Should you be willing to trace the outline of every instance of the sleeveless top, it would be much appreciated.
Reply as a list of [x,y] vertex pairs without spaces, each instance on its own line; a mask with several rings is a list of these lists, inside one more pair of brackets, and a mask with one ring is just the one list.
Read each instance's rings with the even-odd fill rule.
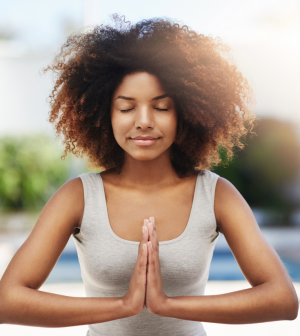
[[[79,233],[73,235],[77,250],[83,280],[87,297],[121,297],[126,294],[137,257],[139,242],[125,240],[117,236],[113,231],[109,222],[104,189],[101,175],[97,173],[86,173],[79,175],[83,183],[84,195],[84,210],[82,222]],[[178,296],[196,296],[204,295],[205,286],[208,278],[213,251],[218,235],[214,209],[214,202],[215,186],[219,176],[205,169],[204,175],[198,174],[196,182],[192,207],[187,225],[183,233],[178,237],[172,240],[159,242],[159,253],[164,291],[168,297]],[[204,328],[200,322],[159,316],[149,313],[146,308],[138,315],[121,319],[90,325],[87,336],[202,336],[206,335]]]

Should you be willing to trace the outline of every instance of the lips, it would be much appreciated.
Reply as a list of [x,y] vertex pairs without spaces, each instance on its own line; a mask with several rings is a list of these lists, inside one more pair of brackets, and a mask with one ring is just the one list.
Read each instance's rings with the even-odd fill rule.
[[155,143],[156,143],[157,140],[161,138],[157,138],[148,136],[139,136],[130,139],[137,145],[140,146],[149,146]]
[[136,140],[154,140],[158,139],[153,137],[147,136],[138,136],[134,138],[131,139]]

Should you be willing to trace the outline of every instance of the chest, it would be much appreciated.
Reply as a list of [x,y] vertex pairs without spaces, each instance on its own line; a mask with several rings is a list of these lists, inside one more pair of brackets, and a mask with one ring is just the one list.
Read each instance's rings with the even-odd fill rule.
[[110,225],[115,234],[123,239],[133,241],[140,241],[142,236],[142,227],[144,220],[154,216],[159,241],[165,241],[175,239],[183,233],[188,223],[191,212],[194,197],[195,181],[191,180],[183,185],[171,188],[163,189],[159,191],[151,192],[132,190],[128,189],[122,190],[112,186],[104,185],[107,209]]
[[[108,184],[97,183],[96,179],[85,185],[87,193],[85,200],[85,215],[83,219],[80,232],[75,240],[83,279],[90,296],[121,296],[126,293],[137,257],[143,219],[152,216],[156,218],[159,241],[159,255],[164,289],[167,295],[172,296],[184,295],[188,296],[202,295],[202,284],[206,282],[213,250],[218,234],[216,230],[216,222],[211,199],[210,189],[199,179],[190,183],[181,188],[163,189],[153,194],[149,192],[143,193],[130,190],[121,190]],[[98,176],[90,174],[87,178]]]

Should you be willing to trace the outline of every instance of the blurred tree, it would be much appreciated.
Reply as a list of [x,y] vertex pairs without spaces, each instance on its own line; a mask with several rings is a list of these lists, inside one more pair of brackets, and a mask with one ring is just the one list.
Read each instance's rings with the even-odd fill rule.
[[52,195],[68,178],[71,160],[68,158],[61,160],[61,150],[56,142],[46,136],[40,135],[32,136],[18,136],[20,137],[5,136],[0,139],[0,209],[3,211],[36,211],[40,210]]
[[292,211],[300,207],[299,200],[293,198],[291,194],[287,192],[286,186],[296,179],[299,175],[300,167],[300,146],[297,137],[295,128],[291,124],[272,119],[260,119],[255,129],[256,136],[248,136],[245,141],[245,148],[236,152],[235,156],[231,162],[228,162],[224,150],[220,150],[222,158],[222,164],[214,169],[216,173],[232,182],[241,193],[251,207],[262,208],[282,216],[279,224],[287,224]]

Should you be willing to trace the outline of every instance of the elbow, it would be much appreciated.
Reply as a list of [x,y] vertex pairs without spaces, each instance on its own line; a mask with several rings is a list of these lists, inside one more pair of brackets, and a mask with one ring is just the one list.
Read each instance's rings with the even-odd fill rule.
[[270,321],[290,320],[294,320],[298,317],[299,303],[298,298],[296,292],[292,283],[288,284],[284,284],[276,284],[276,286],[272,288],[270,299],[268,303],[269,312],[273,311],[270,316],[271,317]]
[[[299,310],[299,301],[296,293],[294,289],[294,288],[291,290],[283,296],[281,302],[282,307],[284,310],[283,318],[281,319],[288,320],[294,320],[297,318]],[[283,302],[286,304],[282,304]]]
[[299,307],[299,301],[296,293],[294,293],[290,300],[290,303],[288,311],[289,312],[288,315],[287,320],[294,320],[298,317]]

